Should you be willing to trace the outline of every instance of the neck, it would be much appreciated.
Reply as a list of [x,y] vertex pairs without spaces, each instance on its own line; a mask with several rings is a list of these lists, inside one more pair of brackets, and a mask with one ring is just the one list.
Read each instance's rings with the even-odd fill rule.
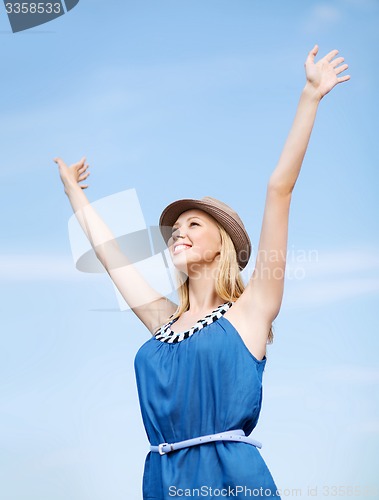
[[221,304],[225,302],[216,292],[215,287],[216,277],[216,269],[214,268],[210,269],[208,265],[206,268],[200,269],[196,268],[196,272],[189,273],[189,295],[190,311],[195,314],[209,311],[214,309]]

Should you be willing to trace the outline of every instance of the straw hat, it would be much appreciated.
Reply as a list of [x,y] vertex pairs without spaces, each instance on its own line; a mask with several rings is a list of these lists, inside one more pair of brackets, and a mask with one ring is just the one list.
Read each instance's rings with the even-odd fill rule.
[[184,199],[178,200],[168,205],[163,211],[160,217],[159,224],[162,235],[167,245],[172,233],[172,227],[180,215],[187,210],[196,209],[202,210],[217,220],[230,236],[234,244],[236,250],[238,263],[241,270],[247,265],[251,252],[251,242],[242,221],[236,212],[230,207],[224,203],[212,197],[204,197],[200,200],[192,199]]

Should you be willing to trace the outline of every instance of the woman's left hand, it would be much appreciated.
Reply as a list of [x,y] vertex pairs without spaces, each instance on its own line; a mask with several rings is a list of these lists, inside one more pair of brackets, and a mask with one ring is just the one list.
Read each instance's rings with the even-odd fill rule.
[[314,60],[318,52],[318,45],[315,45],[309,53],[305,63],[305,68],[307,81],[307,85],[312,88],[320,99],[333,89],[338,83],[344,82],[350,79],[350,75],[342,76],[338,76],[349,67],[347,64],[341,64],[345,61],[343,57],[336,57],[339,51],[337,49],[330,52],[316,63]]

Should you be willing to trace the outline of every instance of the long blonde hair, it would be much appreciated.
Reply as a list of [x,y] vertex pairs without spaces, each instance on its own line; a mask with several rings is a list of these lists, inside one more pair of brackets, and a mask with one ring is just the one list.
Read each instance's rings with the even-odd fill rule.
[[[216,292],[223,300],[233,302],[239,298],[245,289],[245,286],[242,279],[237,260],[237,254],[231,238],[224,228],[216,221],[215,222],[219,230],[221,239],[221,247],[220,256],[215,285]],[[183,281],[183,273],[177,272],[179,305],[177,309],[170,319],[170,321],[180,317],[184,312],[188,310],[190,305],[189,298],[189,281],[188,276]],[[273,327],[271,324],[267,342],[269,344],[273,343]]]

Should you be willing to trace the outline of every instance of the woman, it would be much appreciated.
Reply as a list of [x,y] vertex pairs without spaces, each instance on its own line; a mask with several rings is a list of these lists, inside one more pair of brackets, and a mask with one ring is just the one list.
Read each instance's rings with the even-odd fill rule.
[[319,104],[322,98],[339,83],[349,80],[350,76],[338,76],[349,67],[334,49],[316,63],[317,45],[309,52],[305,65],[306,80],[292,127],[277,166],[270,177],[256,263],[253,274],[245,288],[239,273],[247,264],[251,250],[250,240],[238,215],[228,206],[213,198],[179,200],[166,207],[160,218],[161,231],[182,281],[179,288],[179,306],[159,294],[146,283],[121,252],[111,232],[91,207],[82,190],[89,186],[78,184],[87,178],[89,173],[85,158],[69,167],[59,158],[55,159],[70,202],[99,259],[129,305],[153,335],[142,345],[135,357],[135,369],[142,414],[151,449],[146,458],[143,482],[143,499],[163,500],[175,496],[193,496],[280,497],[270,472],[259,452],[260,443],[248,435],[257,424],[262,400],[262,376],[266,361],[266,345],[272,341],[272,323],[279,313],[283,294],[289,211],[292,193],[303,161]]

